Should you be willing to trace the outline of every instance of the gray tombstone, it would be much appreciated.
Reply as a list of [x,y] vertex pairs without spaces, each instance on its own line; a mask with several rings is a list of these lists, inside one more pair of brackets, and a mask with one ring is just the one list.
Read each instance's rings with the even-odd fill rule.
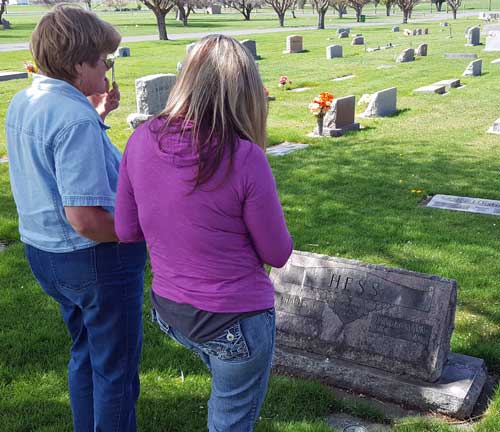
[[395,26],[392,28],[392,32],[400,32],[400,28],[399,26]]
[[429,30],[430,29],[426,28],[424,30],[424,35],[428,35],[429,34]]
[[412,31],[412,35],[415,36],[417,35],[417,29],[415,29]]
[[500,31],[489,31],[486,38],[486,46],[484,50],[485,51],[500,51]]
[[446,27],[449,26],[449,23],[447,22],[442,22],[441,21],[440,26]]
[[445,53],[444,56],[447,59],[475,59],[477,58],[477,54],[473,53]]
[[2,19],[1,23],[3,27],[4,30],[9,30],[11,29],[11,25],[9,21],[5,19]]
[[491,127],[487,132],[489,133],[496,134],[500,134],[500,118],[496,120]]
[[191,43],[187,45],[186,46],[186,55],[189,55],[192,50],[195,47],[196,43],[197,42],[192,42],[194,43]]
[[207,8],[207,13],[210,14],[214,15],[217,14],[221,14],[221,6],[216,4],[214,4]]
[[350,28],[339,28],[336,30],[336,34],[339,35],[342,33],[348,33],[349,35],[350,31]]
[[338,38],[348,38],[349,36],[349,32],[341,32],[338,36]]
[[129,47],[119,47],[116,53],[117,56],[120,57],[130,57],[131,54],[130,49]]
[[351,45],[364,45],[365,41],[363,36],[357,36],[352,39]]
[[413,48],[409,48],[407,49],[406,49],[397,57],[396,62],[402,62],[400,63],[406,62],[410,62],[415,60],[415,51]]
[[479,59],[472,61],[467,67],[463,74],[463,76],[480,76],[482,73],[482,59]]
[[286,38],[286,50],[283,52],[284,54],[299,53],[303,52],[303,40],[302,36],[295,35],[291,35]]
[[0,71],[0,82],[2,81],[15,80],[20,79],[24,79],[28,78],[28,72],[8,72]]
[[423,29],[419,29],[421,28],[417,29],[417,35],[422,35],[423,33]]
[[257,60],[261,59],[261,56],[257,55],[256,45],[256,41],[254,40],[247,40],[249,39],[241,41],[241,44],[248,50],[255,60]]
[[270,276],[275,287],[276,307],[276,350],[273,363],[277,370],[308,377],[313,376],[331,384],[397,402],[434,410],[461,417],[469,415],[486,380],[485,364],[482,360],[450,353],[450,339],[453,331],[457,292],[456,281],[446,278],[305,252],[295,251],[282,269],[272,269]]
[[467,42],[466,46],[475,46],[480,45],[480,27],[476,26],[469,29],[466,36],[467,40]]
[[170,92],[176,80],[176,74],[157,74],[143,77],[136,79],[135,83],[136,95],[137,112],[129,115],[126,120],[134,129],[141,123],[161,112],[165,107]]
[[419,56],[427,56],[428,46],[427,44],[423,43],[418,46],[416,50],[416,55]]
[[370,96],[370,100],[366,109],[361,115],[363,117],[381,117],[388,116],[394,114],[397,110],[397,90],[396,86],[391,88],[385,89],[375,93]]
[[[360,124],[355,122],[355,96],[347,96],[340,98],[334,99],[331,109],[324,116],[323,136],[336,137],[342,136],[348,131],[355,130],[359,130]],[[318,135],[318,129],[316,128],[313,134]]]
[[446,85],[444,84],[440,84],[436,83],[431,85],[421,87],[414,90],[413,93],[420,94],[442,94],[446,93]]
[[460,79],[449,79],[447,80],[442,80],[438,82],[437,82],[433,85],[443,85],[445,86],[447,90],[451,88],[457,88],[461,87],[461,84]]
[[335,58],[339,58],[343,57],[343,50],[341,45],[331,45],[327,47],[326,48],[326,58],[329,59]]

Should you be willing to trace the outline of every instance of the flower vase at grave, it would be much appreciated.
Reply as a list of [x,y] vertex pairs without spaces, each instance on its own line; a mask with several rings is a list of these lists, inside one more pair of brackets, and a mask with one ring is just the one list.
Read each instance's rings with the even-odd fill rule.
[[317,121],[318,135],[321,136],[323,135],[323,126],[324,116],[317,116]]

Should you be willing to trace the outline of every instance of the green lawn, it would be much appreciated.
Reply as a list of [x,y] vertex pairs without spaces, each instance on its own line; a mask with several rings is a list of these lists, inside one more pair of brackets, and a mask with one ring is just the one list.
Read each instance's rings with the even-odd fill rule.
[[[286,33],[254,36],[261,59],[259,68],[265,83],[277,100],[270,103],[269,140],[273,145],[286,140],[312,144],[308,149],[279,158],[270,159],[291,233],[298,249],[391,266],[457,279],[459,299],[452,351],[484,358],[490,371],[500,374],[500,219],[494,217],[421,208],[418,204],[424,195],[438,193],[500,199],[500,157],[497,136],[484,133],[500,115],[500,66],[489,63],[500,54],[482,52],[483,47],[464,47],[464,29],[478,20],[458,20],[454,25],[454,38],[446,39],[448,31],[433,23],[429,25],[431,35],[408,38],[390,32],[390,26],[362,29],[369,47],[390,43],[399,45],[395,49],[368,53],[344,40],[327,41],[334,31],[303,31],[305,54],[283,55]],[[14,242],[0,258],[0,429],[7,431],[58,431],[71,429],[65,374],[69,343],[55,304],[42,294],[30,274],[18,240],[15,209],[8,185],[7,165],[0,165],[1,198],[0,215],[0,238]],[[140,431],[204,431],[209,378],[200,361],[164,338],[147,318],[149,301],[145,303],[145,342],[141,374],[143,386],[138,408]],[[257,431],[323,432],[329,430],[323,420],[328,413],[345,410],[380,420],[382,414],[335,399],[329,389],[317,383],[274,377]],[[397,85],[399,113],[387,119],[360,120],[365,129],[338,139],[314,139],[304,136],[315,126],[306,106],[319,91],[331,91],[338,97],[372,92]],[[123,149],[130,132],[124,118],[135,110],[134,79],[152,73],[172,73],[190,41],[131,43],[132,57],[118,59],[116,71],[122,94],[122,105],[109,119],[111,140]],[[443,59],[444,52],[474,52],[483,58],[483,77],[462,78],[467,87],[452,90],[447,96],[413,96],[412,89],[444,79],[459,78],[469,61]],[[497,390],[487,412],[475,428],[475,432],[500,432],[500,389]],[[396,427],[397,432],[452,431],[445,423],[409,418]],[[403,48],[429,42],[429,56],[408,64],[396,64],[393,59]],[[28,84],[24,81],[0,82],[0,122],[13,94]],[[28,52],[0,53],[0,69],[18,69]],[[287,74],[295,86],[312,87],[305,93],[288,93],[277,88],[279,75]],[[344,59],[325,60],[325,46],[340,42],[344,45]],[[332,83],[332,78],[354,73],[355,78]],[[0,137],[0,154],[5,154],[5,137]],[[376,69],[382,65],[393,65],[393,69]]]

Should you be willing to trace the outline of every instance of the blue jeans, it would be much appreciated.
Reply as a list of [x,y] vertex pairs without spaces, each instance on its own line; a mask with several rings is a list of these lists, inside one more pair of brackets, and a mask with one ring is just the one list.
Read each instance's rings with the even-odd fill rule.
[[211,372],[212,376],[212,382],[210,399],[208,405],[208,426],[209,432],[252,432],[266,395],[275,343],[275,309],[242,319],[228,328],[218,337],[211,341],[199,343],[190,340],[170,326],[160,318],[154,308],[152,314],[153,322],[157,322],[161,330],[182,345],[198,354]]
[[69,392],[75,432],[136,432],[135,404],[139,395],[139,382],[138,367],[142,344],[142,314],[144,270],[147,255],[144,243],[125,244],[103,243],[94,247],[67,253],[51,253],[26,245],[25,252],[33,274],[45,292],[59,303],[63,319],[69,331],[72,342],[68,373]]

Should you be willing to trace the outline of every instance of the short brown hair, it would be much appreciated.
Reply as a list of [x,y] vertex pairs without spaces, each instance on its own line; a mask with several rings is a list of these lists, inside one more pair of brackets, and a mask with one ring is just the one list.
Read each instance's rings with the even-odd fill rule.
[[36,64],[42,73],[50,77],[72,82],[76,79],[76,71],[75,66],[84,62],[95,65],[101,55],[113,53],[118,47],[122,37],[112,25],[98,18],[96,14],[74,5],[61,4],[54,7],[40,19],[31,37],[30,49]]

